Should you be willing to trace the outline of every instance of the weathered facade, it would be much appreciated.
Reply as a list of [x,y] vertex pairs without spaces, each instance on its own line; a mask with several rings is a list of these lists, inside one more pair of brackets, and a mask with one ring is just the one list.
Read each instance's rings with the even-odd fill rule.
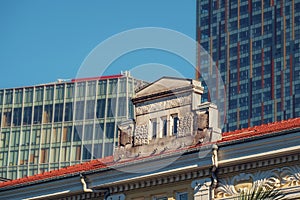
[[[242,191],[250,188],[256,183],[260,182],[280,189],[285,195],[287,199],[300,199],[300,118],[293,119],[222,134],[222,139],[215,124],[214,117],[217,112],[213,104],[199,104],[201,96],[201,85],[191,80],[167,78],[163,78],[139,91],[133,101],[136,107],[136,116],[134,120],[124,122],[119,126],[120,136],[120,145],[116,149],[115,156],[76,165],[66,168],[7,182],[0,183],[0,199],[95,199],[118,200],[126,199],[135,200],[175,200],[194,199],[198,200],[221,199],[232,199]],[[183,135],[179,135],[180,123],[187,123],[185,115],[191,115],[189,130]],[[154,120],[158,121],[157,125],[156,137],[153,137],[153,128],[149,127]],[[183,97],[190,103],[174,103]],[[174,115],[178,117],[178,122],[171,122]],[[177,86],[183,90],[174,90],[172,83]],[[164,89],[158,90],[159,85],[168,85]],[[167,117],[167,127],[163,122]],[[177,123],[177,132],[173,125]],[[156,104],[163,105],[156,109]]]

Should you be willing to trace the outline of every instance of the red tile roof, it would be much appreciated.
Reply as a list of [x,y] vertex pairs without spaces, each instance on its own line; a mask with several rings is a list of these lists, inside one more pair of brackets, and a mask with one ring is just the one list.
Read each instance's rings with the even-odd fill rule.
[[[92,161],[71,166],[64,168],[43,173],[44,174],[39,174],[32,176],[9,181],[0,183],[0,188],[12,186],[27,183],[32,183],[41,180],[53,179],[55,177],[62,177],[68,175],[84,172],[100,169],[103,169],[116,164],[128,163],[133,161],[147,159],[145,158],[154,157],[158,155],[154,155],[152,156],[142,157],[135,159],[123,161],[117,163],[113,161],[113,156],[103,158],[103,159],[92,160]],[[296,119],[291,119],[284,121],[276,122],[262,125],[243,129],[230,132],[223,133],[222,140],[217,143],[220,143],[239,140],[259,136],[269,134],[286,130],[290,130],[296,128],[300,128],[300,118],[294,118]],[[194,149],[202,145],[194,145],[196,146],[185,147],[181,149],[173,151],[167,151],[166,154],[179,152],[181,151]]]
[[222,135],[222,139],[220,142],[232,141],[237,140],[253,137],[272,133],[286,130],[290,130],[296,128],[300,128],[300,118],[293,118],[295,119],[290,119],[282,121],[275,122],[247,128],[230,132],[223,133]]
[[0,183],[0,188],[6,187],[9,186],[18,185],[24,183],[29,183],[41,180],[45,180],[50,179],[54,177],[59,177],[71,174],[79,173],[98,169],[105,168],[113,163],[113,158],[114,157],[110,156],[102,159],[93,160],[88,162],[74,165],[56,170],[45,172],[44,173],[31,176],[22,178]]

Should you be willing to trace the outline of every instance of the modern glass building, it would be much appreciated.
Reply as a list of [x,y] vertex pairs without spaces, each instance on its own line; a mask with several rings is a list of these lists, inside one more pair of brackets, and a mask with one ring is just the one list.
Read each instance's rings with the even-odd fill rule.
[[[197,40],[202,47],[210,54],[222,76],[226,90],[226,98],[224,102],[226,109],[226,115],[224,131],[229,131],[237,129],[296,117],[300,117],[300,50],[299,46],[300,42],[300,0],[197,0]],[[209,100],[211,95],[206,90],[206,99]],[[196,71],[196,77],[200,78],[201,72]],[[198,67],[203,63],[198,59]],[[210,69],[209,72],[213,72],[216,69]]]
[[68,81],[59,81],[55,83],[26,87],[0,90],[0,126],[1,130],[0,151],[0,177],[14,179],[28,175],[31,175],[67,166],[97,158],[112,155],[114,145],[118,143],[117,130],[117,126],[118,122],[134,117],[134,112],[133,105],[130,98],[134,95],[136,88],[146,83],[132,78],[127,72],[123,75],[107,76],[94,78],[80,79],[75,79]]

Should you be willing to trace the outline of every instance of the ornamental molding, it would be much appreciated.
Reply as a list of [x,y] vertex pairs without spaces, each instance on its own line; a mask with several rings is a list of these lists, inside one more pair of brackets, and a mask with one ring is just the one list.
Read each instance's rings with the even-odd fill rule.
[[233,196],[240,194],[243,191],[249,190],[252,186],[257,185],[261,185],[267,188],[284,188],[296,186],[300,186],[300,165],[295,165],[293,166],[284,167],[280,168],[277,168],[265,171],[259,171],[252,173],[241,173],[232,177],[224,178],[218,180],[218,185],[215,191],[215,198],[221,198]]
[[210,173],[210,169],[205,169],[201,170],[187,172],[179,173],[172,175],[163,176],[145,179],[143,180],[138,180],[134,182],[130,182],[122,184],[110,186],[109,191],[111,194],[124,192],[125,191],[134,190],[142,188],[150,187],[167,184],[172,183],[200,178],[209,177]]
[[223,167],[221,163],[219,161],[218,176],[222,175],[226,175],[227,177],[227,174],[232,173],[244,172],[246,170],[251,170],[259,168],[260,169],[263,167],[272,167],[275,165],[283,164],[292,163],[299,161],[299,154],[294,154],[290,155],[284,156],[273,158],[272,158],[261,160],[245,163],[232,165],[224,167]]
[[192,101],[191,95],[187,95],[189,96],[184,96],[178,97],[174,99],[162,101],[145,105],[136,105],[136,115],[140,115],[147,114],[153,112],[162,111],[160,110],[165,110],[178,107],[187,105],[191,105]]

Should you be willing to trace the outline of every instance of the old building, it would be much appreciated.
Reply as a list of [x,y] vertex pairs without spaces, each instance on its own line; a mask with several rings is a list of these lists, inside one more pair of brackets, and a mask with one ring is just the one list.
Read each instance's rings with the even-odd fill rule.
[[251,187],[258,182],[278,188],[285,194],[288,199],[300,199],[300,193],[300,159],[299,155],[300,151],[300,118],[268,124],[231,132],[223,133],[221,138],[220,128],[215,127],[218,114],[215,106],[209,103],[199,104],[203,90],[199,82],[187,79],[178,79],[165,77],[138,91],[133,101],[135,105],[136,117],[132,120],[126,120],[119,125],[119,145],[115,150],[114,156],[104,158],[37,175],[6,182],[0,183],[0,199],[95,199],[118,200],[126,199],[135,200],[154,200],[195,199],[199,200],[220,199],[233,199],[240,191]]

